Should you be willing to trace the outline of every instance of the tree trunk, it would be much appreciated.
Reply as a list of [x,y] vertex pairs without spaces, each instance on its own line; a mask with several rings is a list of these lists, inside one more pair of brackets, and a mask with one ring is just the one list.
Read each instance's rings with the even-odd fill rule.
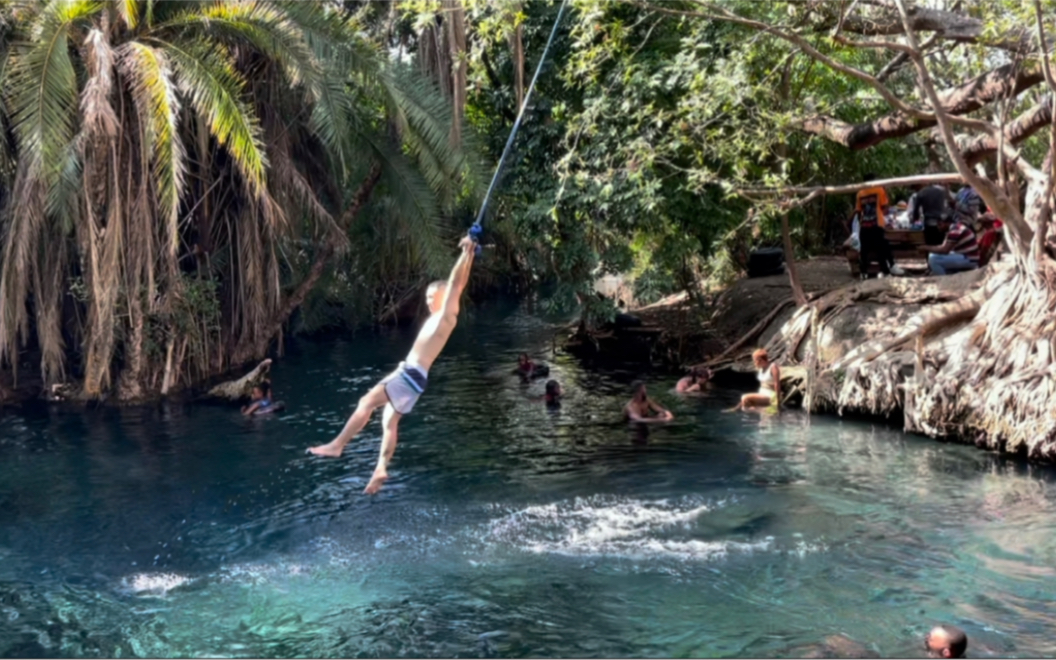
[[524,91],[524,66],[523,25],[518,20],[518,15],[521,9],[521,5],[517,4],[513,8],[514,21],[518,21],[516,25],[509,35],[511,58],[513,64],[514,76],[514,85],[516,101],[516,106],[518,111],[523,103]]
[[[282,304],[264,332],[259,333],[256,341],[243,343],[235,351],[230,364],[239,365],[264,356],[273,338],[279,334],[292,313],[300,306],[318,281],[336,253],[336,237],[330,236],[318,251],[306,277]],[[343,231],[347,231],[369,199],[381,176],[381,165],[375,164],[359,187],[349,206],[341,216],[339,224]]]
[[791,239],[787,212],[781,215],[781,224],[783,244],[786,255],[786,261],[793,297],[797,306],[807,305],[807,298],[802,288],[798,275],[794,254],[794,250]]

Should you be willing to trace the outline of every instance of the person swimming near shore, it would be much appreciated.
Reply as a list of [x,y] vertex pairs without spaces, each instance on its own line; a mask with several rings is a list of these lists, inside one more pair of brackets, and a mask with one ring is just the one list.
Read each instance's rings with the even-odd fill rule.
[[712,376],[711,370],[703,367],[695,367],[690,369],[688,375],[680,379],[676,385],[676,391],[680,393],[690,393],[701,392],[708,384]]
[[522,353],[518,358],[518,366],[514,369],[514,373],[522,377],[525,382],[535,378],[548,377],[550,369],[546,364],[537,363],[532,360],[527,353]]
[[772,406],[780,406],[780,383],[781,379],[780,370],[777,364],[770,361],[767,351],[761,348],[752,353],[753,363],[758,371],[757,378],[760,384],[758,392],[743,395],[738,405],[728,411],[742,410],[750,408],[766,408]]
[[420,331],[405,361],[364,395],[342,430],[330,443],[309,448],[308,452],[320,456],[339,457],[344,448],[366,425],[376,409],[384,406],[383,419],[383,436],[376,468],[364,491],[367,495],[377,493],[388,478],[387,468],[396,448],[399,422],[403,415],[410,413],[426,387],[430,368],[446,344],[457,324],[460,307],[460,298],[468,281],[475,254],[475,243],[468,235],[460,241],[461,254],[453,268],[447,281],[436,281],[429,285],[426,295],[430,315]]
[[527,378],[530,378],[535,367],[535,365],[527,353],[521,353],[518,358],[518,365],[515,372]]
[[968,641],[966,633],[961,629],[951,625],[943,624],[934,627],[925,635],[924,644],[929,657],[936,658],[964,658],[967,649]]
[[561,402],[564,392],[562,388],[557,380],[551,379],[546,382],[543,396],[538,396],[530,397],[530,400],[536,402],[544,402],[547,408],[555,409],[561,407]]
[[561,399],[563,395],[563,391],[558,381],[551,379],[545,385],[544,401],[547,407],[560,407],[561,403]]
[[632,386],[633,398],[624,406],[624,416],[625,420],[642,423],[666,422],[674,419],[673,413],[659,405],[648,396],[646,386],[643,382],[636,382]]
[[271,387],[269,381],[264,381],[254,386],[252,393],[252,399],[250,404],[241,408],[242,414],[246,416],[273,412],[272,408],[273,404],[271,400]]

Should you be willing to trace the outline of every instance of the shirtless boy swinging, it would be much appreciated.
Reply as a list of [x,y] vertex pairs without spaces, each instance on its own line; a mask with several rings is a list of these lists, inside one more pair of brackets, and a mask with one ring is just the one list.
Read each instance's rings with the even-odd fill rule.
[[428,287],[426,297],[430,313],[405,361],[364,395],[342,430],[330,443],[309,448],[310,453],[321,456],[339,457],[346,445],[366,426],[376,408],[384,406],[383,419],[383,436],[377,466],[364,492],[370,495],[378,492],[388,477],[387,468],[396,447],[399,421],[403,415],[410,413],[426,386],[429,369],[444,347],[457,323],[461,296],[468,279],[474,258],[476,245],[468,235],[459,244],[462,252],[447,281],[435,281]]

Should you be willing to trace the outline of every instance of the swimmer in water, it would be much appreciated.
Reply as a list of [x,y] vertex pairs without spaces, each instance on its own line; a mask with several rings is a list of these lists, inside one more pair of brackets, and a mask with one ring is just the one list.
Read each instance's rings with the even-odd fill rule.
[[702,391],[703,388],[707,386],[712,376],[711,370],[701,367],[695,367],[689,370],[688,375],[680,379],[676,385],[676,391],[680,393],[693,393]]
[[968,642],[967,637],[964,631],[954,626],[943,624],[935,627],[925,635],[925,648],[929,656],[933,658],[965,658]]
[[518,374],[525,378],[530,378],[532,375],[535,368],[535,365],[528,355],[527,353],[522,353],[518,358],[518,365],[516,371]]
[[563,395],[563,391],[558,381],[551,379],[546,383],[544,396],[544,400],[547,407],[560,407],[561,403],[561,398]]
[[387,468],[396,448],[399,421],[403,415],[410,413],[426,386],[428,371],[446,344],[457,323],[462,293],[468,281],[475,254],[475,243],[468,235],[459,242],[462,253],[453,268],[447,281],[436,281],[429,285],[426,294],[427,303],[430,313],[407,357],[394,372],[384,378],[363,396],[341,432],[330,443],[309,448],[308,452],[320,456],[339,457],[344,448],[366,425],[377,408],[383,407],[383,437],[377,465],[364,493],[371,494],[377,493],[388,478]]
[[673,414],[648,397],[645,383],[637,382],[632,386],[633,398],[625,405],[624,412],[625,420],[644,423],[661,422],[669,421],[674,418]]
[[246,416],[271,412],[270,385],[269,381],[264,381],[254,387],[252,391],[252,400],[250,404],[242,407],[241,412]]

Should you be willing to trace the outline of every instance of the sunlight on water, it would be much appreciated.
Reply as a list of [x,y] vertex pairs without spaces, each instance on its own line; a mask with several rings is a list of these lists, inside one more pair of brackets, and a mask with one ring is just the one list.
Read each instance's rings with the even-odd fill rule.
[[[739,394],[720,390],[683,400],[670,392],[672,378],[646,374],[653,395],[674,408],[676,422],[641,431],[621,423],[619,412],[631,381],[644,374],[618,369],[596,370],[548,353],[553,326],[518,311],[476,309],[432,372],[429,391],[403,423],[391,480],[375,499],[360,495],[376,459],[380,430],[374,421],[337,461],[305,457],[303,447],[328,440],[343,424],[360,393],[402,358],[411,338],[407,332],[295,344],[273,370],[274,386],[288,410],[270,419],[242,419],[234,408],[206,405],[76,411],[44,406],[0,414],[0,655],[86,657],[777,657],[867,652],[884,656],[919,657],[922,632],[940,620],[966,628],[973,657],[1056,656],[1056,501],[1051,470],[902,434],[882,426],[786,411],[778,416],[721,413]],[[543,383],[522,384],[509,371],[522,349],[547,361],[569,395],[559,411],[548,410],[537,400]]]

